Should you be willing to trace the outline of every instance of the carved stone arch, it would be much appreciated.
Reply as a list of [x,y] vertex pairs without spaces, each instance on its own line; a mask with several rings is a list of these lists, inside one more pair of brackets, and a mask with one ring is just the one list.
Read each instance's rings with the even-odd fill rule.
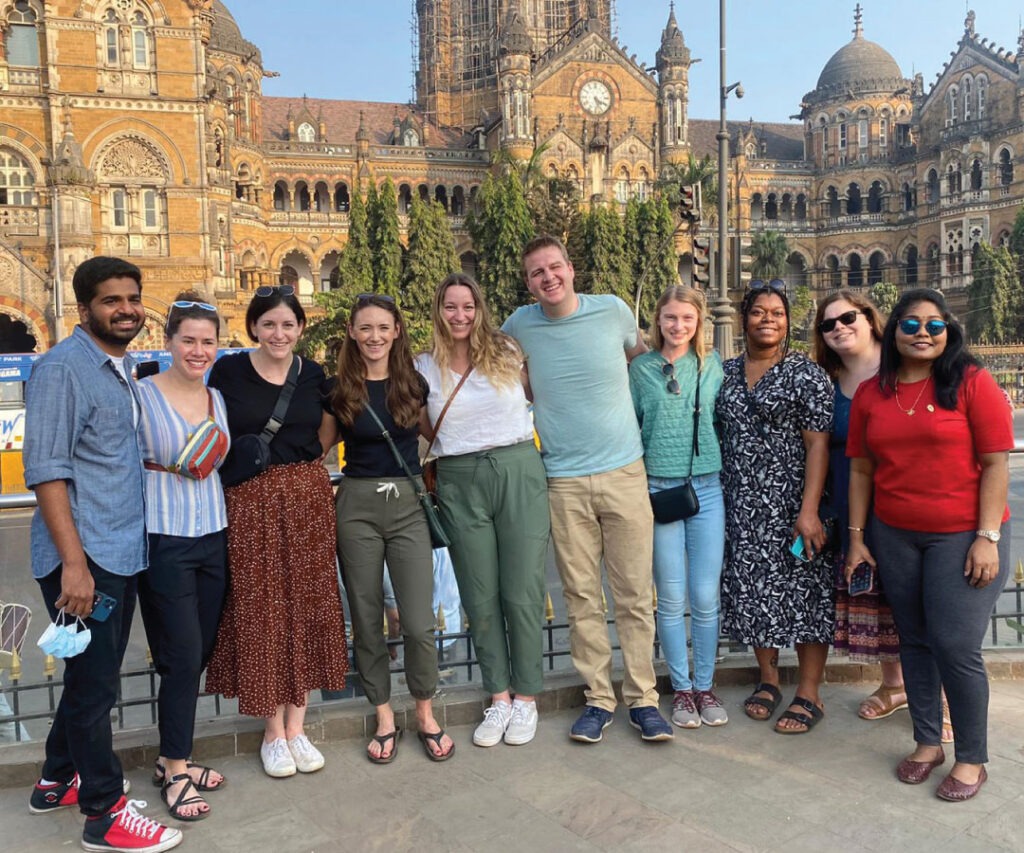
[[274,248],[270,255],[271,261],[270,265],[273,270],[279,270],[285,258],[290,254],[294,252],[302,255],[312,268],[312,264],[315,252],[312,246],[305,241],[293,237]]
[[43,160],[49,157],[46,148],[36,139],[29,135],[25,131],[10,124],[0,123],[0,144],[12,148],[25,158],[36,174],[40,176],[41,182],[45,185],[45,170],[42,164]]
[[991,158],[992,163],[999,164],[1000,152],[1005,149],[1009,152],[1011,163],[1016,155],[1014,144],[1009,140],[1002,140],[991,146]]
[[823,269],[827,267],[827,262],[830,257],[836,257],[840,262],[840,267],[844,264],[848,250],[839,247],[834,245],[830,245],[821,250],[819,254],[817,266]]
[[95,128],[82,143],[83,151],[94,151],[89,157],[90,167],[94,169],[98,161],[97,152],[107,147],[114,138],[135,137],[150,145],[158,152],[167,168],[168,183],[186,184],[191,181],[187,164],[176,144],[161,128],[151,122],[133,116],[130,120],[125,118],[115,118],[105,122]]
[[25,323],[28,333],[35,338],[37,351],[44,351],[52,345],[52,338],[45,311],[27,299],[21,299],[11,295],[0,294],[0,312],[18,321]]
[[169,182],[171,168],[166,156],[159,146],[141,134],[127,132],[110,138],[98,150],[93,159],[93,169],[100,182],[125,179],[143,178],[150,182],[165,184]]
[[[103,14],[108,7],[116,5],[112,0],[82,0],[74,14],[76,18],[82,18],[96,20]],[[143,7],[149,13],[154,24],[169,26],[172,22],[161,0],[135,0],[139,6]]]
[[[36,16],[36,23],[37,27],[45,27],[46,19],[45,3],[41,0],[26,0],[29,6]],[[16,0],[0,0],[0,21],[6,21],[9,14],[14,8],[16,4]]]

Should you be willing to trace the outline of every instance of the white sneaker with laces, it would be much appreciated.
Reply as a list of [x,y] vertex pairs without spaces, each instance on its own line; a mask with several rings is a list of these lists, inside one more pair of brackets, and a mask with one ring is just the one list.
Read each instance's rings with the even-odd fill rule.
[[292,777],[297,771],[296,763],[289,749],[287,741],[283,738],[278,738],[269,743],[264,741],[261,746],[260,753],[264,769],[267,775],[276,778]]
[[507,702],[499,701],[492,704],[484,713],[484,718],[474,732],[473,743],[478,746],[489,747],[496,745],[502,741],[508,727],[512,712],[512,706]]
[[325,764],[324,756],[309,740],[305,734],[301,734],[288,740],[287,745],[298,771],[304,773],[310,773],[320,770]]
[[536,733],[538,718],[538,713],[535,701],[523,701],[515,698],[512,705],[511,716],[504,737],[505,743],[511,745],[523,745],[532,741]]

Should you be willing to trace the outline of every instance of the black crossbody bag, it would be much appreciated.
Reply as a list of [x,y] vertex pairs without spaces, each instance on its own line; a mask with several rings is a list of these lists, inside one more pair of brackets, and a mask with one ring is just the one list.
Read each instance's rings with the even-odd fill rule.
[[697,514],[700,509],[699,500],[691,481],[694,457],[699,455],[699,438],[698,434],[700,413],[700,388],[701,374],[700,361],[698,360],[697,378],[693,414],[693,439],[689,467],[686,482],[666,490],[650,493],[650,499],[655,522],[662,525],[689,518]]

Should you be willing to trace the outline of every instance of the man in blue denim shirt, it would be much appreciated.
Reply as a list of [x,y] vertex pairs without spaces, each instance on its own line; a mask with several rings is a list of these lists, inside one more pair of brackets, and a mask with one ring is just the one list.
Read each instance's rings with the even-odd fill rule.
[[[56,345],[35,364],[26,390],[25,481],[36,493],[38,507],[31,525],[32,570],[52,619],[62,607],[69,616],[83,618],[92,638],[84,652],[65,660],[64,689],[47,741],[43,776],[33,790],[29,809],[40,814],[76,804],[86,816],[82,847],[95,851],[164,851],[180,843],[182,834],[141,817],[124,797],[122,767],[112,748],[110,713],[118,695],[120,667],[127,644],[135,604],[137,575],[147,567],[142,463],[137,434],[139,406],[132,376],[133,361],[125,350],[146,322],[141,297],[141,271],[134,265],[116,258],[96,257],[79,265],[73,280],[80,322],[71,337]],[[104,622],[90,618],[97,594],[111,596],[117,602]]]

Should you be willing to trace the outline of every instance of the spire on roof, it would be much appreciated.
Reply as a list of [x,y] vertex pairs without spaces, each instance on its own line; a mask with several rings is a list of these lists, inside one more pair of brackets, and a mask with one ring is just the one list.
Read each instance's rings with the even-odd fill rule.
[[859,2],[858,2],[855,8],[854,22],[855,24],[854,35],[854,39],[859,39],[863,38],[863,10]]

